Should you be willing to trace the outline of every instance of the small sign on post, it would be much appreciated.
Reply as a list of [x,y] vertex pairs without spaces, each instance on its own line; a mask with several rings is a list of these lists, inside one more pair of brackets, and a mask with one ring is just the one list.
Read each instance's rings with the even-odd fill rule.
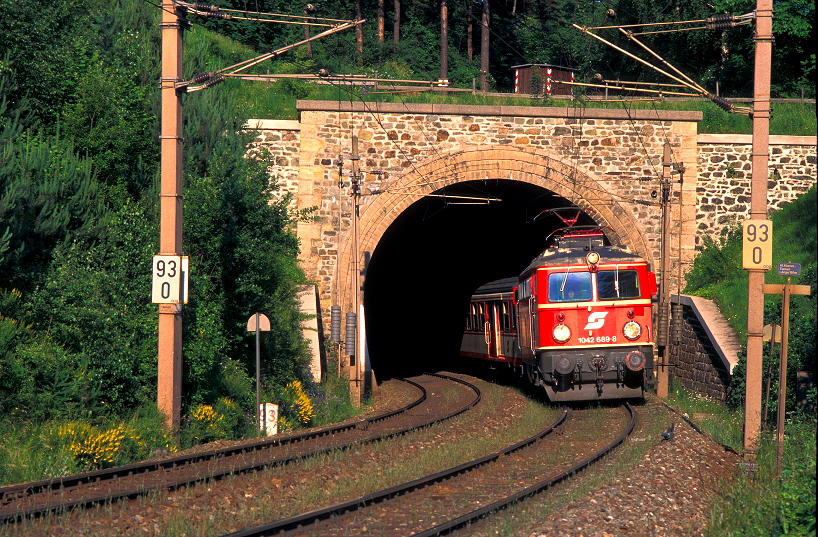
[[152,286],[152,302],[156,304],[186,304],[188,300],[189,256],[175,256],[157,255],[153,257]]
[[801,265],[797,263],[778,263],[778,275],[795,276],[799,276],[801,273]]
[[[791,277],[787,274],[787,283],[783,285],[777,284],[764,284],[763,294],[782,294],[782,331],[779,378],[779,397],[777,423],[777,466],[780,474],[782,466],[784,442],[784,423],[787,382],[787,364],[788,342],[790,295],[811,295],[811,285],[794,285],[790,284]],[[796,275],[800,273],[800,265],[796,263],[780,263],[778,270],[782,275],[782,264],[785,276],[787,271],[798,271]]]
[[269,319],[265,314],[257,313],[248,318],[247,329],[250,332],[255,331],[256,335],[256,396],[257,422],[261,424],[263,416],[261,412],[260,395],[260,331],[270,331],[270,323]]
[[268,437],[269,436],[278,434],[278,421],[279,405],[271,403],[264,403],[259,406],[259,413],[261,417],[259,424],[259,430],[264,431]]
[[768,270],[772,268],[772,221],[768,220],[752,219],[748,219],[743,222],[743,245],[742,260],[744,269],[757,269]]

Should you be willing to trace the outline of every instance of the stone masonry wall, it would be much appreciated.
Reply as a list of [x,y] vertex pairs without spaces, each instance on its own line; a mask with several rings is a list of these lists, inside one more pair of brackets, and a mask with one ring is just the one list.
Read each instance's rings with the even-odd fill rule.
[[[523,180],[543,186],[573,201],[599,221],[602,213],[619,222],[633,221],[638,229],[616,231],[643,238],[641,254],[658,263],[659,257],[660,210],[653,197],[662,168],[662,147],[666,138],[671,141],[674,162],[687,168],[681,194],[683,204],[681,245],[675,229],[671,236],[671,254],[675,260],[682,249],[682,274],[692,262],[705,234],[718,235],[724,228],[737,224],[749,215],[752,137],[739,135],[696,135],[697,113],[669,113],[661,118],[641,110],[625,116],[621,110],[548,109],[525,107],[378,104],[299,101],[300,121],[252,120],[247,127],[258,132],[257,142],[249,151],[268,150],[273,161],[269,172],[278,178],[278,189],[272,196],[293,193],[293,208],[318,207],[315,222],[298,224],[302,265],[309,278],[318,283],[322,313],[326,317],[334,294],[350,288],[349,244],[344,241],[350,227],[352,210],[348,188],[339,188],[339,180],[349,183],[352,133],[358,137],[360,160],[355,163],[365,182],[364,195],[374,191],[401,193],[397,195],[363,196],[361,209],[362,257],[372,252],[382,232],[407,203],[452,182],[489,178]],[[769,207],[774,210],[809,189],[816,181],[816,137],[771,137],[770,158]],[[721,380],[719,373],[707,372],[706,351],[697,347],[696,336],[688,335],[687,349],[680,363],[679,374],[685,381],[717,385]],[[670,220],[679,222],[679,186],[674,182]],[[669,266],[672,289],[677,269]]]
[[731,376],[719,359],[717,353],[698,319],[689,306],[683,306],[683,317],[681,342],[677,345],[672,345],[671,358],[672,367],[669,372],[670,381],[678,381],[686,388],[708,396],[717,400],[724,401],[729,391]]
[[[644,236],[646,248],[639,253],[654,261],[659,257],[660,208],[652,196],[661,170],[662,148],[666,138],[671,141],[676,161],[695,170],[696,112],[666,112],[660,117],[653,111],[634,111],[628,115],[619,110],[548,109],[528,107],[483,107],[448,105],[404,105],[397,103],[327,103],[300,101],[302,149],[299,160],[299,207],[318,206],[318,219],[314,224],[299,226],[305,271],[321,285],[321,304],[329,304],[336,272],[340,273],[342,295],[350,276],[338,240],[338,229],[346,236],[352,212],[347,193],[338,188],[339,163],[343,159],[344,182],[351,171],[351,135],[359,138],[359,170],[364,173],[367,194],[371,191],[396,191],[421,174],[430,192],[456,180],[493,179],[519,179],[515,166],[524,156],[539,155],[538,178],[529,173],[523,180],[542,184],[557,181],[564,191],[559,193],[580,204],[579,185],[597,184],[594,190],[582,185],[586,211],[596,217],[593,204],[610,212],[623,211],[640,226],[637,230],[615,229],[624,235],[636,231]],[[361,204],[362,257],[375,248],[367,243],[366,227],[384,229],[395,215],[382,216],[369,210],[377,196],[364,196]],[[686,184],[685,220],[684,255],[684,264],[692,260],[695,188]],[[446,164],[465,152],[475,152],[475,161]],[[480,157],[481,149],[490,150],[492,157]],[[676,221],[679,217],[677,204],[673,204]],[[672,248],[678,251],[678,235]],[[380,213],[391,211],[379,206]],[[549,158],[556,163],[548,168]]]
[[266,151],[272,160],[269,170],[271,176],[277,178],[277,190],[271,193],[274,199],[282,197],[286,193],[291,193],[293,197],[292,204],[296,206],[298,193],[299,155],[301,143],[301,127],[299,122],[294,120],[251,120],[246,126],[247,130],[254,131],[257,135],[256,141],[247,152],[251,155],[257,155],[262,151]]
[[[699,174],[697,180],[698,207],[696,217],[697,247],[701,247],[703,236],[719,237],[723,231],[749,217],[750,203],[750,190],[752,167],[752,137],[748,135],[708,135],[698,135],[698,154]],[[771,136],[769,156],[768,209],[772,211],[779,209],[786,203],[795,199],[816,184],[816,137],[786,136]]]

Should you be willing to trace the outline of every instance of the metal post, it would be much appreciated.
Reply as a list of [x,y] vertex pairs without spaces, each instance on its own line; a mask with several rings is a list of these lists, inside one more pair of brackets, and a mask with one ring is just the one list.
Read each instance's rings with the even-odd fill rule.
[[782,321],[781,350],[779,381],[779,394],[777,420],[777,469],[780,474],[782,468],[784,439],[785,413],[787,377],[788,327],[789,321],[790,285],[791,280],[789,276],[783,291]]
[[[353,168],[351,180],[351,193],[353,201],[352,229],[353,251],[353,281],[354,285],[353,300],[353,310],[357,313],[360,301],[360,277],[358,223],[359,217],[360,183],[358,164],[359,159],[358,146],[358,136],[352,135],[352,164]],[[361,343],[356,337],[356,345],[351,349],[346,350],[355,357],[354,365],[350,367],[350,386],[352,403],[355,408],[361,405],[361,380],[360,361],[357,354]]]
[[[182,79],[183,56],[181,19],[184,12],[171,0],[163,0],[161,25],[162,49],[161,103],[162,107],[160,145],[161,155],[160,216],[160,255],[182,255],[182,201],[183,127],[181,96],[175,85]],[[160,410],[166,417],[166,423],[174,431],[178,430],[181,410],[182,342],[182,327],[181,304],[160,304],[158,316],[158,388],[157,403]]]
[[770,391],[772,363],[772,359],[774,355],[775,342],[778,325],[774,323],[771,326],[771,334],[769,352],[769,356],[766,377],[766,384],[765,395],[764,410],[763,423],[767,425],[768,419],[769,399]]
[[[260,394],[260,314],[256,312],[255,317],[256,357],[255,363],[256,371],[256,423],[260,425],[261,421]],[[266,431],[266,424],[264,430]]]
[[663,170],[660,193],[662,226],[660,250],[661,264],[660,287],[659,307],[657,327],[657,344],[659,348],[660,358],[658,373],[657,394],[659,398],[667,398],[669,393],[669,376],[667,367],[669,358],[668,336],[669,328],[670,292],[670,226],[671,226],[669,201],[671,168],[671,152],[670,141],[665,141],[663,155]]
[[[757,0],[756,13],[753,119],[751,199],[750,219],[767,219],[767,194],[769,138],[771,58],[772,46],[772,0]],[[743,461],[746,472],[755,472],[761,425],[761,403],[764,295],[763,289],[765,269],[748,269],[749,274],[748,293],[747,354],[744,430],[744,446]]]

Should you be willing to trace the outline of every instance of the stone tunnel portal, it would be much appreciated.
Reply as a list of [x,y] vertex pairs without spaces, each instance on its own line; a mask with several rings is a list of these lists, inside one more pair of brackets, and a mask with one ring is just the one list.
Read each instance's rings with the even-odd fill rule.
[[[565,225],[553,213],[538,217],[544,210],[562,207],[575,207],[572,202],[539,186],[524,182],[496,179],[456,183],[434,193],[453,197],[425,197],[410,206],[389,227],[378,243],[367,266],[364,287],[364,302],[367,320],[368,346],[372,368],[378,380],[455,367],[470,294],[478,287],[486,282],[519,274],[546,246],[546,239],[552,231]],[[582,212],[577,225],[601,224]],[[498,197],[501,201],[481,202],[481,200]],[[460,196],[479,199],[454,198]]]

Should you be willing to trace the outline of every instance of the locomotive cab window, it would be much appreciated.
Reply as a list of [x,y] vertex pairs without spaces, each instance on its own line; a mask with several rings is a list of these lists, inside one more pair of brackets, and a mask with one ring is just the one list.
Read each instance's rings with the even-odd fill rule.
[[597,286],[598,298],[601,300],[612,300],[624,298],[639,298],[641,295],[639,287],[638,273],[634,270],[600,270],[597,274]]
[[565,302],[588,301],[592,299],[591,273],[587,272],[570,272],[565,272],[551,273],[548,278],[548,298],[549,302]]

